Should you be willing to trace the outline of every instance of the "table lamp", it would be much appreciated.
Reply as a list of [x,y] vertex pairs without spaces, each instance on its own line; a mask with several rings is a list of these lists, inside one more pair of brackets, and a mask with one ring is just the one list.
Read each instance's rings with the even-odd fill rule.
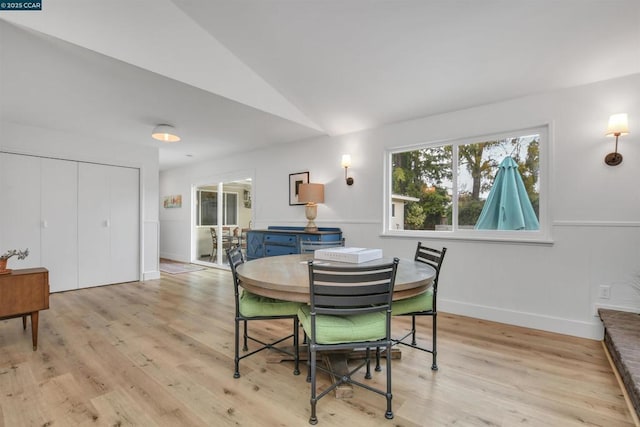
[[298,200],[303,203],[306,203],[305,210],[305,214],[308,221],[304,231],[311,232],[319,231],[314,221],[317,215],[317,203],[324,203],[324,185],[315,183],[307,183],[305,184],[300,184],[298,191]]

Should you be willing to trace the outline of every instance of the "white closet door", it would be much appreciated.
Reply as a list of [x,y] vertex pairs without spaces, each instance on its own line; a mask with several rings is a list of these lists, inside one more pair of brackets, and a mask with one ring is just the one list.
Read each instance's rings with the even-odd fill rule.
[[0,196],[2,200],[0,207],[0,255],[10,249],[29,249],[29,256],[24,260],[18,260],[15,256],[8,261],[8,268],[15,269],[41,266],[40,235],[40,212],[41,208],[40,185],[40,158],[28,156],[0,153]]
[[78,174],[78,235],[79,267],[79,287],[86,287],[140,280],[139,244],[140,239],[139,224],[139,173],[138,169],[84,163],[80,163]]
[[79,163],[78,168],[78,233],[79,287],[88,287],[102,285],[110,283],[109,276],[111,249],[110,238],[110,228],[111,224],[110,217],[110,166],[86,163]]
[[42,195],[41,232],[42,266],[49,270],[49,280],[51,292],[55,292],[78,289],[78,230],[77,225],[78,199],[78,162],[43,158],[41,162],[42,177],[41,182]]
[[140,212],[139,205],[139,169],[119,167],[111,167],[110,172],[110,206],[111,220],[110,251],[111,255],[109,271],[110,271],[110,283],[119,283],[140,280],[139,221]]

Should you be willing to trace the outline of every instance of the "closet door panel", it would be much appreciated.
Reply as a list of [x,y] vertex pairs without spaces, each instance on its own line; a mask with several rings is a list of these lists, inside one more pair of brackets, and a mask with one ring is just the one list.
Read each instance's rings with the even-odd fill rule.
[[78,233],[79,287],[88,287],[102,285],[110,283],[109,278],[110,258],[111,254],[110,235],[110,170],[110,166],[86,163],[78,163]]
[[42,158],[41,163],[42,178],[41,183],[42,194],[41,227],[42,266],[49,270],[49,282],[51,292],[55,292],[78,289],[78,227],[77,222],[78,202],[78,162],[71,161]]
[[111,255],[110,262],[110,283],[118,283],[140,280],[139,221],[140,214],[139,203],[139,169],[119,167],[112,167],[110,173],[110,204],[111,222],[110,251]]
[[41,202],[40,181],[41,177],[40,164],[40,158],[6,153],[0,153],[0,194],[2,198],[0,213],[0,255],[8,250],[29,248],[29,256],[23,260],[18,260],[15,256],[8,261],[8,268],[17,269],[41,266],[40,234],[41,230],[40,218]]

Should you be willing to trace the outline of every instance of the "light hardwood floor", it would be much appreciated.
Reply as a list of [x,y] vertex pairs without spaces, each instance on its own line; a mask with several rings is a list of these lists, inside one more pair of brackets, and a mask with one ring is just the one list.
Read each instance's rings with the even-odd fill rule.
[[[0,426],[155,426],[306,426],[309,415],[309,390],[304,375],[293,376],[291,363],[267,363],[264,352],[240,362],[241,378],[233,379],[233,306],[231,276],[228,271],[211,269],[176,275],[162,275],[161,280],[115,285],[51,295],[51,309],[40,313],[39,351],[31,351],[30,330],[23,331],[20,319],[0,321]],[[384,397],[356,388],[354,397],[343,401],[327,396],[318,403],[319,426],[334,426],[631,426],[633,421],[600,342],[532,330],[442,313],[439,317],[439,372],[431,372],[429,354],[403,348],[401,360],[393,360],[394,420],[384,420]],[[275,335],[291,324],[264,323],[263,336]],[[430,335],[430,319],[421,320],[423,337]],[[407,325],[407,319],[393,319],[397,333]],[[372,381],[384,383],[384,373],[376,373]]]

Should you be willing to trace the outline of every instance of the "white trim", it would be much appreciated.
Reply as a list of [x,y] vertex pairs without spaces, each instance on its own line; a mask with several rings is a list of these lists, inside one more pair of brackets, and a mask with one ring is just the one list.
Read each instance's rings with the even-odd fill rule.
[[557,220],[553,222],[552,226],[565,227],[640,227],[640,221],[610,221],[588,220]]
[[191,263],[192,262],[188,259],[184,259],[182,254],[176,253],[165,252],[160,254],[159,258],[175,261],[187,263]]
[[[145,252],[142,244],[141,247],[140,255],[142,270],[142,281],[149,280],[160,279],[160,273],[159,269],[153,270],[146,270],[147,266],[144,259]],[[155,228],[156,250],[156,254],[157,258],[156,263],[156,268],[160,267],[159,266],[160,248],[160,244],[159,233],[160,225],[159,221],[146,220],[141,222],[143,224],[141,228],[147,229],[147,225],[151,225]],[[144,244],[146,233],[143,231],[141,231],[141,240]]]
[[143,275],[143,281],[152,280],[156,280],[161,278],[161,275],[159,269],[158,271],[146,272]]
[[438,303],[439,307],[439,311],[482,319],[502,323],[547,331],[562,334],[597,340],[602,340],[604,333],[604,329],[602,324],[599,320],[594,318],[593,322],[587,322],[576,320],[536,314],[466,303],[444,299],[440,299]]
[[381,233],[378,237],[385,238],[408,238],[413,239],[417,238],[433,240],[445,240],[484,243],[517,244],[548,245],[553,245],[554,241],[550,239],[534,238],[536,237],[528,238],[525,236],[517,236],[511,233],[507,234],[503,237],[499,236],[494,232],[489,236],[476,236],[469,234],[463,234],[446,231],[439,232],[433,231],[429,231],[409,230],[405,232],[390,230],[385,233]]

